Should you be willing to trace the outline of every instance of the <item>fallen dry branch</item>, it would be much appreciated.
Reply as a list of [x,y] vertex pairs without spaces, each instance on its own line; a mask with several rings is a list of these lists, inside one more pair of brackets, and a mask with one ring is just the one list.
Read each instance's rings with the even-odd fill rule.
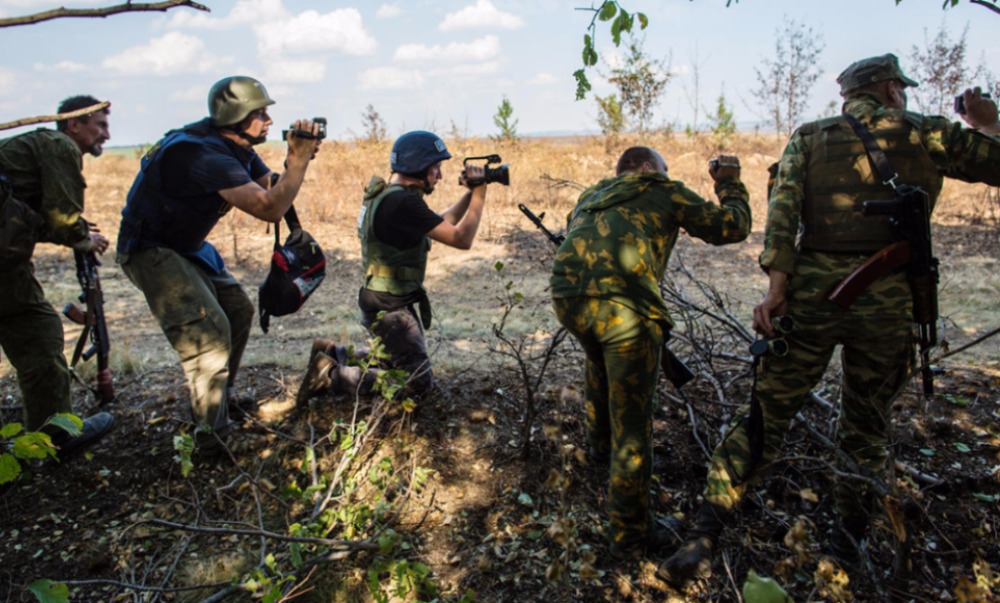
[[61,18],[85,17],[90,18],[102,18],[126,12],[163,12],[179,6],[185,6],[210,13],[210,9],[206,6],[191,0],[165,0],[160,2],[148,3],[134,3],[130,2],[101,8],[87,9],[70,9],[62,7],[30,15],[0,19],[0,28],[34,24]]
[[19,119],[9,122],[0,123],[0,130],[5,130],[23,126],[41,123],[54,122],[83,116],[91,114],[111,106],[110,101],[105,101],[94,105],[77,110],[53,115],[38,116]]

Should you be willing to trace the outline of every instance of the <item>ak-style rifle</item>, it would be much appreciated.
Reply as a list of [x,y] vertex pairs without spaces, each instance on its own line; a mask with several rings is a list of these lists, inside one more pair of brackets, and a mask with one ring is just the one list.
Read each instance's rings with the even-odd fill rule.
[[[93,251],[86,252],[74,251],[77,275],[82,291],[78,299],[87,307],[85,311],[71,301],[62,310],[63,315],[73,322],[83,326],[70,363],[72,369],[81,359],[87,361],[93,356],[97,355],[97,368],[96,387],[92,389],[102,404],[107,403],[114,399],[113,379],[109,367],[110,344],[103,305],[103,298],[98,271],[100,262]],[[84,349],[89,339],[90,348]]]
[[931,348],[937,345],[937,326],[938,310],[937,285],[939,280],[938,259],[933,256],[930,226],[931,210],[929,196],[922,188],[902,184],[896,187],[894,200],[863,201],[862,210],[865,216],[888,215],[892,225],[894,242],[872,255],[841,282],[828,298],[845,310],[873,282],[891,272],[905,266],[913,300],[913,320],[918,326],[923,392],[928,395],[933,395],[933,374],[929,357]]
[[[661,369],[677,390],[696,377],[690,368],[671,351],[665,341],[661,355]],[[565,235],[561,234],[557,235],[548,230],[542,222],[545,212],[538,215],[534,214],[530,209],[523,204],[518,204],[519,209],[557,248],[565,241]]]

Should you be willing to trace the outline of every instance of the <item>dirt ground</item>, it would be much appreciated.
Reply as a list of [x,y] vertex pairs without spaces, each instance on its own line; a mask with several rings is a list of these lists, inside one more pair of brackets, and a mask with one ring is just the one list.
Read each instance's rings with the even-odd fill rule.
[[[601,531],[607,469],[586,462],[580,396],[582,352],[569,340],[555,348],[542,379],[536,381],[554,326],[545,291],[548,245],[515,211],[495,215],[468,254],[438,249],[429,285],[438,321],[428,333],[439,388],[410,407],[396,401],[319,397],[310,410],[295,409],[294,400],[312,337],[323,335],[360,345],[366,341],[354,315],[358,260],[348,222],[317,231],[332,260],[328,280],[300,314],[276,319],[270,336],[255,328],[236,389],[259,403],[244,416],[225,456],[201,461],[184,477],[174,437],[190,430],[187,389],[179,367],[144,303],[110,260],[102,271],[113,338],[116,398],[106,409],[116,414],[116,429],[84,457],[28,465],[22,478],[0,490],[0,601],[34,601],[25,586],[41,578],[66,583],[73,601],[481,601],[737,601],[749,570],[776,579],[796,601],[989,601],[1000,591],[1000,368],[994,340],[938,362],[937,395],[924,401],[914,383],[895,406],[892,475],[881,477],[892,492],[879,512],[863,566],[845,571],[830,562],[826,533],[831,524],[831,450],[821,442],[836,422],[835,407],[813,402],[788,436],[787,454],[749,495],[736,523],[724,533],[712,577],[678,593],[654,577],[657,559],[619,561],[610,555]],[[654,511],[687,521],[697,508],[708,454],[752,383],[745,344],[720,341],[712,362],[697,361],[699,377],[679,394],[664,382],[655,419]],[[938,225],[936,243],[943,261],[956,268],[942,296],[942,335],[954,350],[996,323],[997,233],[994,225]],[[733,312],[744,323],[764,284],[754,265],[761,237],[756,231],[746,248],[719,250],[698,243],[677,250],[687,267],[725,289]],[[248,289],[263,280],[263,261],[272,240],[266,232],[234,226],[231,240],[223,229],[218,245]],[[45,252],[36,261],[37,272],[56,306],[74,294],[75,279],[65,253]],[[524,295],[505,323],[530,373],[529,389],[509,348],[491,333],[513,291]],[[19,391],[7,365],[0,383],[3,423],[20,420]],[[73,403],[80,416],[99,410],[90,392],[76,384]],[[836,402],[835,368],[818,392],[821,400]],[[325,507],[320,500],[339,469],[343,478]],[[268,583],[281,583],[285,597],[267,598]],[[965,316],[960,298],[988,309]],[[524,447],[525,421],[531,413],[529,446]],[[731,286],[752,273],[753,286]],[[67,324],[67,350],[78,333]],[[681,344],[677,352],[685,359],[696,352]]]

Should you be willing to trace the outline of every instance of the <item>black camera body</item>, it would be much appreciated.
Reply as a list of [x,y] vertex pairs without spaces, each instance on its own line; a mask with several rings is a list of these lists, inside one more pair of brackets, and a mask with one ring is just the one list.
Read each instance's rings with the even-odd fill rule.
[[[954,112],[962,115],[966,114],[966,109],[964,101],[964,94],[960,94],[955,97],[954,104]],[[990,93],[983,92],[981,95],[982,98],[986,98],[988,99],[992,98]]]
[[470,180],[466,179],[466,184],[473,186],[478,186],[483,184],[498,183],[508,186],[510,181],[509,176],[509,164],[502,164],[495,168],[491,168],[490,165],[495,164],[499,164],[503,161],[500,156],[495,154],[485,156],[469,157],[463,160],[463,166],[462,177],[465,178],[466,174],[465,166],[472,161],[485,160],[484,171],[484,175],[482,179]]
[[316,117],[311,121],[318,126],[315,136],[312,132],[292,128],[282,131],[282,140],[287,140],[290,134],[296,137],[308,139],[315,139],[322,140],[326,138],[327,132],[327,119],[324,117]]

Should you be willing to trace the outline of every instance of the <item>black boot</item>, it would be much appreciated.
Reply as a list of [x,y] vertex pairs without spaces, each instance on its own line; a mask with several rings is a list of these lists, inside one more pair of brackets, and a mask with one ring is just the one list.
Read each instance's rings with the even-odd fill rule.
[[712,572],[712,562],[715,546],[723,528],[731,521],[732,513],[722,507],[706,502],[700,508],[696,524],[691,530],[687,539],[675,553],[656,569],[657,577],[671,585],[679,588],[684,586],[693,579],[710,577]]

